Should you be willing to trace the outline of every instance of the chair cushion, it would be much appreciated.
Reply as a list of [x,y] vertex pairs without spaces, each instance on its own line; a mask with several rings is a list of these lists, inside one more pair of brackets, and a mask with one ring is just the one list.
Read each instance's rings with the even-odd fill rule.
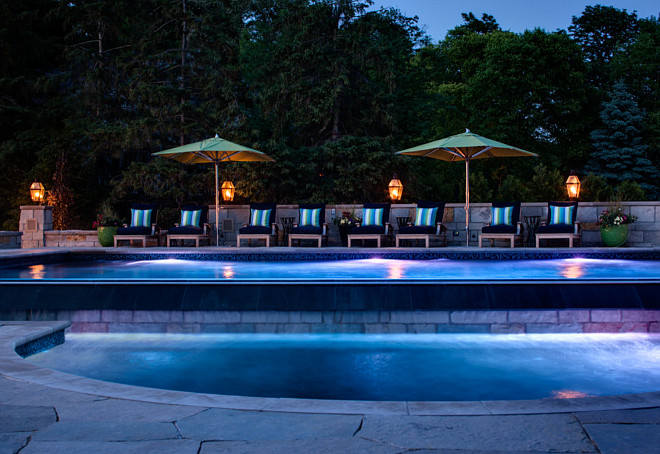
[[435,234],[436,230],[436,226],[422,226],[416,225],[414,226],[404,226],[399,229],[398,234]]
[[254,226],[269,227],[270,225],[271,209],[251,209],[250,220],[250,226]]
[[256,226],[250,225],[252,226],[247,226],[239,229],[239,234],[271,234],[272,232],[270,227],[260,226]]
[[151,221],[152,209],[137,209],[131,208],[131,227],[151,227]]
[[571,226],[573,223],[573,214],[574,206],[558,206],[550,205],[550,220],[549,225],[567,225]]
[[324,232],[322,227],[307,225],[305,226],[301,226],[292,228],[290,233],[297,234],[309,234],[320,235]]
[[149,227],[139,226],[135,227],[131,226],[131,227],[122,228],[118,228],[116,234],[119,235],[151,235],[152,231],[150,225]]
[[436,216],[438,209],[436,208],[424,208],[416,207],[415,226],[435,226],[435,222]]
[[300,221],[299,224],[301,227],[306,226],[320,227],[320,217],[321,209],[319,208],[313,209],[309,209],[303,208],[299,210],[299,217]]
[[202,214],[202,210],[201,209],[197,210],[181,210],[181,221],[180,223],[181,227],[199,227]]
[[203,229],[199,227],[191,226],[182,226],[178,227],[168,228],[168,234],[185,234],[198,235],[203,234]]
[[482,233],[493,233],[514,234],[517,232],[517,227],[512,225],[492,225],[490,226],[484,226],[482,229]]
[[554,224],[552,225],[538,226],[536,233],[574,233],[575,228],[573,225],[559,224]]
[[492,207],[491,226],[499,226],[501,225],[506,226],[513,226],[512,219],[514,208],[513,206],[508,206],[504,207]]
[[356,234],[385,234],[385,227],[381,225],[382,226],[370,225],[363,225],[361,226],[352,228],[349,234],[353,235]]
[[383,208],[364,208],[363,213],[363,219],[362,226],[383,226]]

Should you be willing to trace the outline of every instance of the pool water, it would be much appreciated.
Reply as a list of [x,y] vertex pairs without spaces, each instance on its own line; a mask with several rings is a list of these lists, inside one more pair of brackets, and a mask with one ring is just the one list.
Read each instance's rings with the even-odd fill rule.
[[15,267],[0,269],[0,280],[123,280],[246,280],[261,281],[293,279],[298,280],[471,280],[555,280],[559,281],[578,280],[660,280],[660,262],[656,261],[570,258],[550,260],[452,260],[446,259],[424,260],[371,259],[357,260],[311,261],[299,262],[230,262],[174,259],[132,261],[119,261],[69,262]]
[[387,401],[446,401],[503,400],[585,397],[656,391],[660,390],[660,334],[592,334],[487,335],[477,334],[396,335],[260,335],[248,334],[180,335],[154,334],[68,334],[65,344],[27,358],[32,362],[45,367],[100,380],[157,388],[206,393],[266,397]]

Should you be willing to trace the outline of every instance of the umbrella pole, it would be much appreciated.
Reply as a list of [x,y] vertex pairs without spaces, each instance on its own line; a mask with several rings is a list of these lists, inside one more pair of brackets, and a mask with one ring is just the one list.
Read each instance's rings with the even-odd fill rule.
[[216,160],[215,165],[215,218],[216,240],[216,247],[219,247],[219,203],[218,180],[218,163]]
[[466,164],[466,190],[465,188],[466,196],[466,202],[465,206],[466,214],[466,227],[465,225],[466,233],[466,246],[469,247],[469,209],[470,199],[469,176],[469,158],[466,158],[465,162]]

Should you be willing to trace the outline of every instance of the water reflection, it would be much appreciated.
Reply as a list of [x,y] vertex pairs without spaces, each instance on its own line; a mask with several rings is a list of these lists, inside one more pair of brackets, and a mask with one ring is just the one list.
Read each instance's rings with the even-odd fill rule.
[[32,265],[30,266],[28,271],[29,273],[29,277],[33,279],[44,279],[45,275],[45,267],[42,263],[37,265]]
[[226,279],[231,279],[234,277],[235,273],[235,272],[232,265],[225,265],[223,269],[223,277]]
[[561,268],[559,272],[561,276],[570,279],[577,279],[581,277],[585,274],[585,270],[583,264],[584,263],[565,262]]
[[387,278],[390,279],[400,279],[403,277],[404,271],[403,267],[400,261],[391,261],[393,262],[389,264]]

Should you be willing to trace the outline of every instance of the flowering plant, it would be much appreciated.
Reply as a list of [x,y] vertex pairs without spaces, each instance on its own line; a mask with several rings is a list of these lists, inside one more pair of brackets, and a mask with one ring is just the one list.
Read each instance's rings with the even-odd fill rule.
[[357,223],[361,223],[362,219],[358,217],[352,212],[344,211],[341,216],[334,219],[334,224],[340,227],[354,227]]
[[620,225],[633,223],[637,221],[637,217],[633,215],[624,214],[620,206],[615,206],[608,209],[602,211],[597,224],[602,227],[606,228],[610,228],[614,226],[620,226]]
[[118,227],[122,225],[122,221],[119,219],[114,210],[108,203],[103,203],[100,208],[100,212],[97,216],[96,221],[92,224],[92,228],[95,229],[99,227]]

